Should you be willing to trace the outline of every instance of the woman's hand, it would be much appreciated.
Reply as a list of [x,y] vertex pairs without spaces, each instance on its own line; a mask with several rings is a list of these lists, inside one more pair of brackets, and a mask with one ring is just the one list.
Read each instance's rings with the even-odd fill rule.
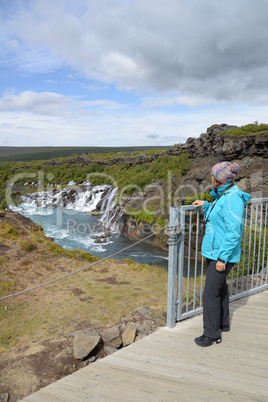
[[191,204],[195,207],[200,207],[204,205],[206,201],[198,200],[195,201]]
[[225,264],[220,261],[217,261],[216,266],[216,270],[219,272],[225,271],[226,267]]

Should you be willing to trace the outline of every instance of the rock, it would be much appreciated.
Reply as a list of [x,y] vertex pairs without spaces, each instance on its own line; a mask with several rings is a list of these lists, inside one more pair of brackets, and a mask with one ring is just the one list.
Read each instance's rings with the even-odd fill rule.
[[76,359],[82,360],[89,355],[92,350],[97,346],[102,336],[98,335],[88,335],[84,333],[77,333],[74,338],[73,349],[73,354]]
[[93,356],[84,360],[84,366],[86,366],[90,364],[91,363],[95,362],[97,360],[96,356]]
[[146,337],[146,334],[141,333],[137,335],[135,341],[135,342],[140,340]]
[[105,347],[104,345],[103,351],[106,357],[107,356],[111,354],[116,352],[117,350],[117,348],[113,346],[107,345]]
[[109,345],[115,347],[115,348],[119,348],[122,344],[122,337],[121,337],[119,325],[115,325],[106,329],[101,333],[102,339],[105,344],[109,343]]
[[126,346],[134,342],[135,340],[137,329],[135,325],[133,324],[131,324],[127,326],[122,335],[123,345],[124,346]]
[[8,402],[9,400],[10,394],[8,393],[0,393],[0,402]]

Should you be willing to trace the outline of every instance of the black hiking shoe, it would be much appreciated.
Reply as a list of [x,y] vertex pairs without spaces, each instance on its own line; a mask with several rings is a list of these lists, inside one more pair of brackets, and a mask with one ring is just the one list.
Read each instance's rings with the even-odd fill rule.
[[211,338],[204,335],[201,336],[195,339],[195,343],[199,346],[202,347],[206,347],[210,346],[215,343],[218,344],[222,341],[221,337],[215,338]]

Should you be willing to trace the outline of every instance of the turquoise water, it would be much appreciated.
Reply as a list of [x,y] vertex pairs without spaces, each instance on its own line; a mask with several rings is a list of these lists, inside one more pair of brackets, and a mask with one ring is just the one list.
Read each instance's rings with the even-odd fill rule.
[[[102,258],[106,257],[128,246],[133,245],[136,241],[130,240],[123,236],[116,233],[110,233],[111,237],[108,238],[106,243],[102,244],[98,244],[94,242],[93,236],[104,234],[103,228],[101,227],[99,218],[86,212],[81,212],[69,209],[57,208],[49,208],[37,207],[27,204],[23,204],[16,210],[42,226],[47,236],[54,238],[54,241],[66,249],[79,249],[87,251],[93,255]],[[118,260],[126,258],[130,258],[139,263],[143,263],[152,265],[156,265],[166,269],[168,265],[168,253],[162,250],[145,243],[140,243],[132,248],[121,253],[113,258]]]

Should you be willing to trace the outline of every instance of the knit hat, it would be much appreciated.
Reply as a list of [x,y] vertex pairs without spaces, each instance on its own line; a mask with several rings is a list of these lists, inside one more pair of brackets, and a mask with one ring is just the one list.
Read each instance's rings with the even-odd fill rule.
[[231,182],[238,176],[239,172],[239,165],[236,163],[226,162],[222,162],[213,166],[212,170],[212,174],[220,183],[225,184]]

